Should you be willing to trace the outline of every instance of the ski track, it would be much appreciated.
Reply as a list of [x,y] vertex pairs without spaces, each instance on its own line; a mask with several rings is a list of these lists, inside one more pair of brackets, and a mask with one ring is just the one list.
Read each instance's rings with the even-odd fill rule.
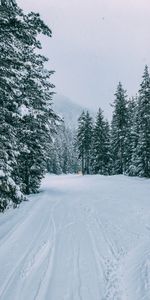
[[150,253],[149,249],[150,239],[150,200],[148,196],[150,191],[150,180],[117,176],[110,177],[98,176],[53,176],[47,175],[42,184],[42,190],[38,195],[30,196],[30,201],[21,204],[17,210],[10,210],[0,216],[0,299],[5,300],[120,300],[150,300]]

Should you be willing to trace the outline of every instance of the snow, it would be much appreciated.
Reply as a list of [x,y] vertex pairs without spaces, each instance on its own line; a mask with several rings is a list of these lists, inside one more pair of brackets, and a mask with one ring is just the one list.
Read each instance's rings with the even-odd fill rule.
[[3,171],[4,170],[0,170],[0,177],[5,177],[5,175]]
[[19,114],[20,112],[21,117],[28,116],[30,113],[29,109],[23,104],[22,104],[19,109]]
[[59,176],[47,175],[42,184],[40,194],[30,196],[30,201],[22,203],[20,207],[15,210],[11,209],[0,216],[0,299],[7,300],[122,300],[133,300],[150,299],[150,196],[150,180],[120,176],[107,177],[103,176],[81,176],[77,175]]

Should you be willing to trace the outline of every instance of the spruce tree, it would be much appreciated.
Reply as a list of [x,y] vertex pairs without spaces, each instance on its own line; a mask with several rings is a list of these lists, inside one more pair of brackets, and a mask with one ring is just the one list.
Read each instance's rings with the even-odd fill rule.
[[20,11],[17,7],[15,1],[8,1],[4,0],[0,2],[0,71],[0,210],[4,210],[12,201],[15,205],[21,202],[23,196],[20,191],[19,187],[14,180],[14,171],[17,167],[17,159],[18,151],[17,142],[16,125],[19,117],[18,110],[18,105],[16,101],[16,97],[19,93],[19,80],[21,76],[21,71],[19,68],[20,53],[17,49],[17,44],[16,40],[14,36],[15,27],[13,21],[20,15]]
[[109,122],[106,119],[105,122],[105,149],[104,160],[105,170],[105,174],[103,175],[111,175],[112,173],[112,161],[111,144],[111,134]]
[[51,106],[53,84],[52,86],[49,79],[53,72],[45,69],[46,58],[38,53],[42,47],[38,37],[39,33],[51,37],[51,31],[40,18],[39,14],[33,12],[26,15],[23,12],[17,5],[15,1],[11,1],[1,0],[0,5],[0,52],[1,56],[0,65],[0,117],[1,121],[0,128],[0,144],[1,148],[0,155],[0,182],[1,202],[6,206],[11,199],[14,203],[19,203],[23,197],[19,189],[19,186],[23,192],[27,194],[37,191],[38,187],[46,169],[47,155],[50,143],[51,143],[54,130],[54,123],[57,118]]
[[79,159],[81,159],[81,164],[82,174],[84,174],[85,168],[85,157],[84,140],[85,124],[85,112],[83,111],[78,120],[78,124],[77,137],[76,141],[79,153]]
[[18,130],[20,153],[18,158],[19,166],[19,175],[24,193],[28,194],[32,192],[36,192],[39,186],[40,181],[44,174],[46,169],[48,153],[54,129],[54,126],[52,126],[52,120],[55,120],[56,117],[51,107],[51,95],[52,97],[51,89],[53,86],[48,82],[52,72],[48,72],[44,69],[44,65],[45,59],[36,55],[31,57],[35,61],[29,60],[31,69],[25,80],[23,80],[23,89],[21,97],[23,98],[23,103],[20,108],[20,126],[21,130]]
[[50,77],[53,73],[52,71],[47,71],[44,66],[48,59],[37,53],[37,50],[41,49],[41,44],[37,37],[40,33],[51,37],[51,31],[43,22],[40,18],[39,14],[29,13],[28,15],[24,15],[19,25],[21,34],[22,47],[22,59],[24,63],[22,69],[24,75],[20,81],[20,93],[17,99],[20,113],[20,118],[18,134],[19,144],[19,155],[18,160],[19,170],[19,176],[22,189],[25,194],[36,192],[40,184],[40,181],[46,171],[47,159],[47,154],[51,140],[53,128],[52,123],[56,117],[51,107],[52,93],[51,89],[54,87],[49,81]]
[[109,124],[104,119],[103,113],[101,109],[99,109],[96,119],[96,122],[93,131],[92,156],[93,156],[92,163],[92,169],[94,174],[97,174],[108,175],[110,170],[109,169],[110,158],[109,155]]
[[127,139],[127,132],[128,116],[127,105],[126,92],[123,88],[121,83],[119,82],[116,93],[115,94],[115,98],[113,106],[114,108],[112,121],[111,128],[111,145],[112,153],[113,169],[113,173],[116,174],[122,174],[124,173],[126,169],[127,159],[126,147]]
[[128,175],[132,176],[136,175],[136,168],[134,163],[136,154],[135,152],[137,145],[137,131],[138,133],[137,124],[137,96],[135,97],[131,97],[133,98],[129,99],[127,108],[128,110],[128,121],[127,128],[127,132],[126,155],[127,159],[126,164],[126,169],[125,173]]
[[84,110],[78,120],[78,126],[77,139],[79,154],[79,158],[81,159],[82,173],[85,174],[90,174],[91,170],[91,153],[92,147],[93,129],[93,121],[88,111],[85,114]]
[[135,157],[134,162],[136,169],[136,175],[140,176],[149,177],[150,177],[150,77],[148,69],[148,66],[145,66],[144,74],[143,75],[143,79],[140,87],[139,94],[137,112],[137,143],[135,151]]

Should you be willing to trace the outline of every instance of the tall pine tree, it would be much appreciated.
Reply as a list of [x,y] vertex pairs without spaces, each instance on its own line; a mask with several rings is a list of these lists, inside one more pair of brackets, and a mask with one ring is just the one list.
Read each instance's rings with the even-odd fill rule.
[[4,210],[9,203],[14,202],[16,206],[16,204],[20,203],[23,197],[20,191],[19,187],[14,180],[14,171],[17,167],[18,146],[17,143],[17,135],[15,126],[16,126],[19,116],[18,109],[18,105],[16,101],[16,98],[19,93],[19,79],[22,77],[20,68],[19,70],[20,60],[21,54],[17,47],[17,42],[15,37],[15,33],[17,29],[14,22],[21,13],[16,4],[15,1],[11,1],[1,0],[0,3],[0,71],[0,210]]
[[127,109],[128,107],[128,119],[127,130],[127,134],[126,153],[127,157],[126,166],[126,171],[125,171],[127,175],[134,176],[136,173],[136,168],[134,163],[135,159],[135,154],[136,156],[135,150],[137,146],[137,131],[138,133],[137,126],[137,96],[135,97],[131,97],[133,98],[129,99]]
[[93,129],[93,121],[88,111],[85,114],[84,110],[79,118],[78,123],[77,142],[79,153],[79,158],[81,159],[82,171],[83,174],[90,174],[91,170],[91,153],[92,147]]
[[19,203],[23,197],[19,189],[19,186],[23,192],[27,194],[32,192],[36,192],[42,178],[46,169],[47,153],[54,129],[53,125],[57,117],[53,111],[51,106],[52,92],[53,85],[49,81],[52,71],[47,71],[44,66],[48,59],[37,53],[42,47],[38,37],[39,33],[51,37],[51,31],[40,18],[39,14],[30,13],[26,16],[17,5],[15,1],[11,1],[1,0],[0,5],[0,52],[1,56],[0,65],[0,117],[1,121],[0,128],[0,144],[1,148],[0,155],[0,184],[1,200],[2,206],[6,206],[11,199],[14,203]]
[[143,73],[143,78],[139,92],[138,104],[137,111],[137,140],[134,158],[134,164],[136,168],[136,175],[140,176],[149,177],[150,177],[150,77],[148,69],[148,66],[145,66],[144,75]]
[[128,114],[127,105],[126,92],[123,88],[121,83],[119,82],[116,93],[115,94],[115,98],[113,107],[114,107],[112,122],[111,127],[111,144],[112,152],[113,172],[115,174],[122,174],[126,171],[127,157],[126,148],[127,138],[127,134]]
[[94,174],[97,174],[108,175],[110,171],[110,155],[109,151],[110,145],[109,126],[108,121],[107,123],[104,119],[103,113],[101,109],[99,109],[96,119],[96,122],[93,130],[93,134],[92,153],[92,157],[93,155],[92,162],[92,169]]

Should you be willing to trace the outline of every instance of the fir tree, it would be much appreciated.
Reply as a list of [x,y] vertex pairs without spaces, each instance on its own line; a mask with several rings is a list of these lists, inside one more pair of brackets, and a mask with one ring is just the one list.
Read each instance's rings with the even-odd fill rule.
[[15,1],[8,1],[4,0],[0,2],[0,52],[1,56],[0,65],[0,110],[1,126],[0,131],[1,135],[0,140],[1,147],[0,156],[1,179],[0,184],[1,198],[1,202],[5,203],[11,200],[18,204],[23,197],[19,190],[19,185],[24,193],[28,194],[32,192],[36,192],[46,169],[47,153],[51,142],[54,129],[53,125],[57,117],[53,111],[51,105],[53,85],[49,82],[50,76],[54,73],[51,71],[47,71],[44,66],[47,59],[38,53],[42,46],[38,38],[39,33],[51,37],[51,31],[40,18],[39,14],[31,13],[25,15],[22,10],[18,7]]
[[122,174],[125,172],[126,168],[127,159],[126,146],[127,130],[128,116],[127,105],[126,92],[123,88],[121,83],[118,84],[117,90],[115,94],[114,109],[111,128],[111,145],[112,149],[113,169],[113,173],[116,174]]
[[109,174],[109,161],[110,163],[109,154],[109,123],[104,120],[103,113],[101,109],[99,109],[96,119],[96,122],[93,131],[93,145],[92,143],[93,151],[92,149],[93,155],[92,169],[94,173],[95,174]]
[[18,158],[19,164],[19,176],[21,179],[23,190],[27,195],[32,192],[36,192],[39,186],[41,178],[42,178],[45,172],[47,163],[48,150],[52,141],[51,138],[53,134],[54,128],[51,124],[56,118],[51,107],[51,98],[52,94],[51,89],[53,87],[49,82],[49,78],[53,72],[48,72],[44,69],[44,65],[45,59],[36,55],[30,57],[35,60],[30,62],[30,71],[25,80],[23,78],[23,89],[21,97],[23,98],[23,103],[20,108],[20,126],[19,135],[20,154]]
[[147,65],[146,67],[145,65],[144,75],[143,73],[143,78],[139,92],[138,106],[137,111],[137,143],[135,151],[135,157],[134,162],[136,169],[136,175],[147,177],[150,177],[150,78]]
[[112,161],[111,144],[111,134],[109,122],[106,119],[105,124],[105,147],[104,160],[105,170],[105,174],[103,175],[111,175],[112,173]]
[[0,53],[1,57],[0,62],[0,171],[0,209],[2,210],[6,208],[6,206],[12,202],[16,204],[20,203],[23,198],[18,185],[14,182],[14,171],[17,167],[17,154],[18,156],[17,140],[15,126],[19,117],[17,106],[16,97],[19,92],[19,78],[21,77],[21,73],[18,69],[20,54],[16,49],[17,45],[14,35],[14,31],[13,20],[20,14],[20,10],[17,7],[14,1],[8,1],[4,0],[0,2]]
[[91,150],[92,146],[93,128],[93,122],[91,117],[88,111],[85,114],[84,110],[78,120],[79,125],[78,126],[77,139],[79,154],[79,158],[81,159],[82,171],[83,174],[90,174],[91,170]]
[[23,15],[23,18],[19,25],[21,34],[22,46],[22,57],[24,64],[22,70],[24,75],[20,81],[20,94],[17,98],[21,117],[19,125],[20,130],[18,135],[20,148],[19,149],[20,154],[18,158],[19,168],[19,176],[21,180],[21,185],[23,192],[27,194],[36,192],[40,184],[40,181],[45,172],[47,163],[47,154],[53,132],[52,120],[57,119],[51,107],[52,94],[51,90],[54,86],[49,82],[50,76],[54,73],[51,71],[47,71],[44,66],[45,62],[47,62],[47,58],[36,53],[36,49],[41,49],[41,44],[37,38],[38,34],[43,34],[51,37],[51,31],[43,22],[40,18],[39,14],[31,13],[27,15]]
[[126,141],[127,139],[126,146],[126,155],[127,159],[126,164],[126,171],[125,171],[127,175],[134,176],[136,173],[135,169],[136,169],[134,162],[135,160],[135,154],[136,156],[135,150],[137,146],[137,131],[138,133],[137,124],[137,96],[135,97],[131,97],[133,98],[129,99],[127,108],[128,110],[128,119],[127,128],[127,132]]

